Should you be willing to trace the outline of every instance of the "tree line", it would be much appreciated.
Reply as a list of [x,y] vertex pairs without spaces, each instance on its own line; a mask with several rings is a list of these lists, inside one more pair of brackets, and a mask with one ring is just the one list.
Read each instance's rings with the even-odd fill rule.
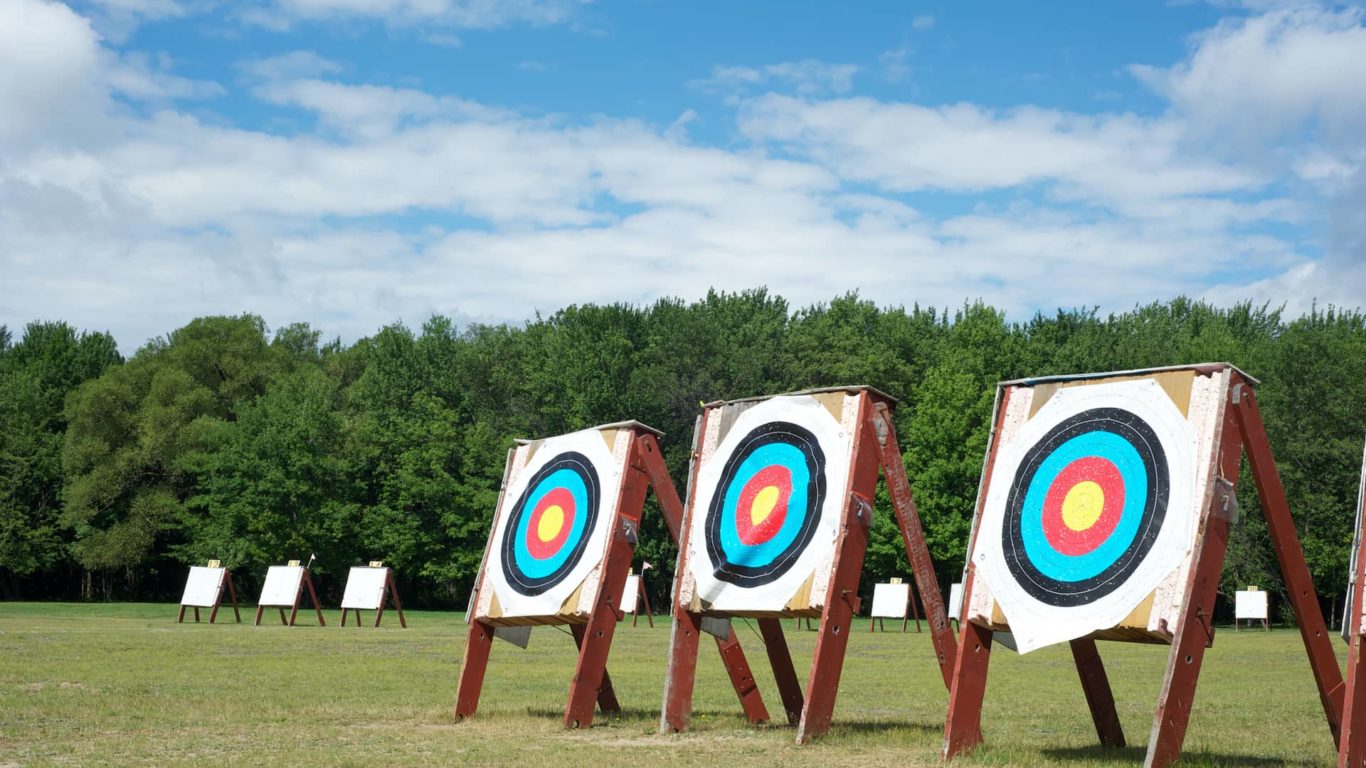
[[[1318,309],[1289,320],[1275,308],[1245,304],[1224,308],[1183,298],[1104,315],[1093,309],[1066,310],[1016,323],[982,302],[955,309],[881,307],[854,294],[800,309],[759,288],[686,301],[576,306],[520,324],[460,326],[437,315],[415,330],[398,322],[348,346],[303,323],[272,330],[256,315],[201,317],[122,358],[109,333],[80,331],[60,321],[30,323],[18,338],[0,327],[0,595],[29,599],[176,599],[188,564],[220,558],[250,600],[267,565],[316,554],[315,574],[324,590],[339,593],[347,567],[378,558],[397,569],[406,601],[416,606],[463,607],[481,558],[511,439],[552,435],[608,422],[635,418],[664,431],[664,454],[681,491],[699,403],[831,385],[868,383],[900,399],[896,427],[942,588],[960,576],[987,439],[996,382],[1012,378],[1228,360],[1262,381],[1258,396],[1311,570],[1326,604],[1344,594],[1366,414],[1366,318],[1359,310]],[[1278,591],[1281,584],[1248,471],[1238,491],[1244,512],[1232,535],[1222,589],[1227,594],[1247,583]],[[886,497],[879,499],[865,571],[877,580],[910,573]],[[660,565],[647,582],[656,604],[665,605],[676,551],[659,516],[648,509],[637,557]]]

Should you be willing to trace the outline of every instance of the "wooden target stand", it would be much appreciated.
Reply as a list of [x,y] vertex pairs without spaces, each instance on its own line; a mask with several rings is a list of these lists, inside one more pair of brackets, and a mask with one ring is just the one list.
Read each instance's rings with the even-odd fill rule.
[[[1204,654],[1214,640],[1213,613],[1231,525],[1237,515],[1236,485],[1245,451],[1248,459],[1279,565],[1333,738],[1337,741],[1344,718],[1344,685],[1254,394],[1255,381],[1232,366],[1224,363],[1181,367],[1201,375],[1229,374],[1221,406],[1220,427],[1214,436],[1215,478],[1195,541],[1193,555],[1148,744],[1144,766],[1165,768],[1179,760]],[[980,722],[994,631],[963,618],[953,677],[943,750],[946,759],[967,753],[983,740]],[[1110,686],[1093,636],[1070,641],[1071,651],[1101,745],[1109,747],[1126,746]],[[999,402],[990,448],[991,456],[996,454],[1012,388],[1002,384],[1004,396]],[[993,468],[987,463],[972,533],[975,539]],[[971,595],[975,569],[969,562],[964,583],[964,595]]]
[[1348,641],[1349,647],[1341,733],[1338,740],[1338,768],[1360,768],[1366,765],[1366,660],[1363,656],[1363,630],[1366,626],[1366,608],[1363,604],[1363,575],[1366,571],[1366,526],[1362,523],[1366,512],[1366,455],[1364,453],[1356,512],[1356,527],[1351,565],[1352,574],[1349,609],[1344,623],[1343,634]]
[[[913,590],[907,589],[906,604],[902,607],[900,616],[903,620],[902,633],[906,632],[910,621],[914,618],[917,633],[921,633],[921,615]],[[886,616],[876,615],[870,610],[869,631],[885,631],[885,618],[897,618],[894,616]],[[898,577],[887,585],[875,585],[875,589],[879,586],[900,586],[902,582]],[[876,592],[873,600],[876,602]]]
[[[312,603],[320,626],[326,626],[324,617],[311,576],[311,568],[299,566],[299,561],[291,561],[287,567],[301,567],[301,574],[298,585],[294,592],[292,603],[286,602],[267,602],[263,600],[259,602],[255,617],[254,626],[260,626],[264,611],[268,607],[274,607],[278,609],[280,618],[283,625],[294,626],[305,589]],[[285,606],[291,609],[287,619],[284,610]]]
[[[820,625],[805,691],[800,686],[779,619],[787,616],[811,619],[810,612],[787,612],[756,618],[789,724],[797,725],[797,743],[805,743],[826,733],[830,727],[849,634],[860,607],[858,588],[866,551],[879,469],[886,483],[920,596],[925,607],[938,663],[946,688],[950,685],[955,646],[898,443],[891,414],[892,398],[869,387],[848,387],[799,393],[847,392],[859,398],[850,465],[848,488],[829,578],[828,598],[819,613]],[[687,730],[692,707],[699,638],[710,615],[690,610],[678,597],[685,571],[681,566],[675,575],[673,625],[660,732],[681,732]],[[695,488],[700,467],[699,437],[706,433],[709,419],[725,419],[721,412],[726,402],[707,405],[696,430],[690,488]],[[680,546],[680,566],[688,546],[686,532]],[[689,514],[697,514],[695,497],[690,493]]]
[[[596,705],[606,712],[621,711],[606,665],[616,624],[626,616],[617,605],[633,560],[647,490],[652,489],[672,539],[679,541],[684,510],[659,448],[657,432],[635,421],[619,424],[604,426],[633,430],[617,506],[611,513],[613,517],[607,552],[599,571],[601,580],[596,602],[585,623],[575,623],[570,626],[579,654],[563,720],[565,728],[586,728],[592,725]],[[457,722],[471,718],[477,709],[495,632],[499,626],[519,626],[492,620],[472,620],[464,655],[454,716]],[[739,641],[733,634],[728,640],[717,639],[717,647],[740,702],[751,721],[762,722],[768,718]],[[483,581],[482,576],[476,579],[476,590]],[[471,607],[477,601],[472,594]]]
[[[217,590],[210,609],[208,623],[214,624],[220,606],[224,589],[227,590],[237,623],[241,624],[241,617],[231,570],[223,568],[223,579]],[[205,606],[188,604],[183,597],[179,610],[177,623],[183,623],[187,608],[193,608],[194,623],[199,623],[201,619],[200,609]],[[218,560],[211,560],[206,567],[211,568],[220,568]]]
[[[370,569],[384,569],[384,585],[379,595],[377,604],[370,608],[375,611],[374,627],[380,626],[385,609],[386,602],[392,602],[394,608],[398,615],[401,627],[406,629],[406,621],[403,611],[392,569],[385,567],[379,561],[371,561]],[[346,627],[348,610],[354,614],[354,625],[360,628],[362,607],[348,606],[344,595],[340,619],[340,626]]]

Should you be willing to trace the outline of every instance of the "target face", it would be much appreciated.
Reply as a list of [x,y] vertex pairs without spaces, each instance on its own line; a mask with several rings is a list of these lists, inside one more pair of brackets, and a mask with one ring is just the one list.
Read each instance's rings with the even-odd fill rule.
[[813,539],[826,493],[825,457],[815,436],[808,430],[791,422],[775,421],[758,426],[743,436],[727,459],[706,514],[706,550],[717,579],[746,588],[771,583],[789,569]]
[[495,524],[488,574],[505,616],[552,616],[600,562],[605,551],[607,525],[614,511],[621,469],[596,429],[545,440],[515,478],[511,479]]
[[1158,384],[1149,379],[1065,389],[1050,399],[995,458],[993,476],[998,484],[989,491],[973,559],[1001,606],[1021,651],[1082,636],[1124,620],[1188,554],[1198,514],[1194,498],[1195,438],[1193,429]]
[[699,470],[698,491],[692,510],[689,561],[700,596],[718,610],[780,610],[820,563],[832,553],[843,500],[852,443],[831,413],[810,396],[794,396],[769,399],[744,411]]

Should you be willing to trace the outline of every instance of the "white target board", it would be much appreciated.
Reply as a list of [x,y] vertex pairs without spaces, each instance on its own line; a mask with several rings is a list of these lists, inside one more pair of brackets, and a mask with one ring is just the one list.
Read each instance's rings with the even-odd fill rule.
[[1363,532],[1363,513],[1366,509],[1366,450],[1364,450],[1361,470],[1359,478],[1359,487],[1354,526],[1354,535],[1349,558],[1349,568],[1340,634],[1344,641],[1350,642],[1354,623],[1358,632],[1366,622],[1366,614],[1360,617],[1351,616],[1356,591],[1358,587],[1356,578],[1358,558]]
[[357,566],[350,569],[341,605],[342,609],[377,610],[384,604],[385,590],[388,584],[389,568]]
[[[1202,376],[1192,371],[1171,374],[1165,379],[1143,376],[1065,386],[1041,393],[1025,385],[1009,390],[1005,425],[990,464],[991,475],[970,555],[975,574],[968,619],[990,624],[993,604],[1005,618],[1005,625],[993,628],[1012,632],[1021,653],[1121,626],[1155,593],[1163,592],[1162,608],[1169,606],[1180,574],[1188,567],[1214,464],[1212,434],[1227,373]],[[1170,384],[1176,376],[1185,389]],[[1180,404],[1168,390],[1177,390]]]
[[191,566],[180,604],[183,606],[211,608],[218,605],[226,574],[226,569],[221,567],[213,567]]
[[688,537],[681,594],[684,604],[695,601],[699,610],[735,614],[766,614],[789,612],[795,599],[802,609],[822,606],[847,493],[858,394],[837,393],[820,399],[812,395],[777,396],[743,408],[727,404],[710,411],[693,497],[689,504]]
[[567,613],[589,613],[595,601],[602,564],[606,555],[610,528],[616,512],[626,457],[634,431],[604,427],[580,431],[519,446],[511,456],[506,486],[495,517],[475,610],[478,619],[542,619],[548,622]]
[[1250,590],[1248,591],[1236,591],[1235,596],[1235,620],[1268,620],[1268,600],[1266,591]]
[[262,590],[258,605],[272,607],[293,607],[299,597],[305,570],[302,566],[289,566],[270,566]]
[[910,583],[879,583],[875,583],[870,617],[883,618],[905,618],[908,611]]
[[627,576],[619,604],[620,610],[624,613],[634,613],[637,608],[640,585],[640,576],[636,574],[631,574]]

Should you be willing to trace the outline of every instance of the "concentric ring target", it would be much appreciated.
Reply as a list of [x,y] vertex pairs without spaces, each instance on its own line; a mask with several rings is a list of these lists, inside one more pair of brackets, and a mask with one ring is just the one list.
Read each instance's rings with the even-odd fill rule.
[[726,460],[705,515],[705,549],[717,579],[742,587],[756,587],[774,582],[790,569],[814,537],[826,496],[825,456],[814,433],[788,421],[773,421],[762,424],[744,435]]
[[601,491],[598,474],[591,461],[580,452],[566,451],[552,458],[533,475],[511,509],[501,547],[502,573],[508,585],[522,595],[537,596],[559,584],[583,557],[599,514]]
[[1082,606],[1103,598],[1125,582],[1148,556],[1166,519],[1170,492],[1168,458],[1156,432],[1141,416],[1123,408],[1103,407],[1084,410],[1058,423],[1023,454],[1007,498],[1001,541],[1007,567],[1024,592],[1043,603],[1061,607]]

